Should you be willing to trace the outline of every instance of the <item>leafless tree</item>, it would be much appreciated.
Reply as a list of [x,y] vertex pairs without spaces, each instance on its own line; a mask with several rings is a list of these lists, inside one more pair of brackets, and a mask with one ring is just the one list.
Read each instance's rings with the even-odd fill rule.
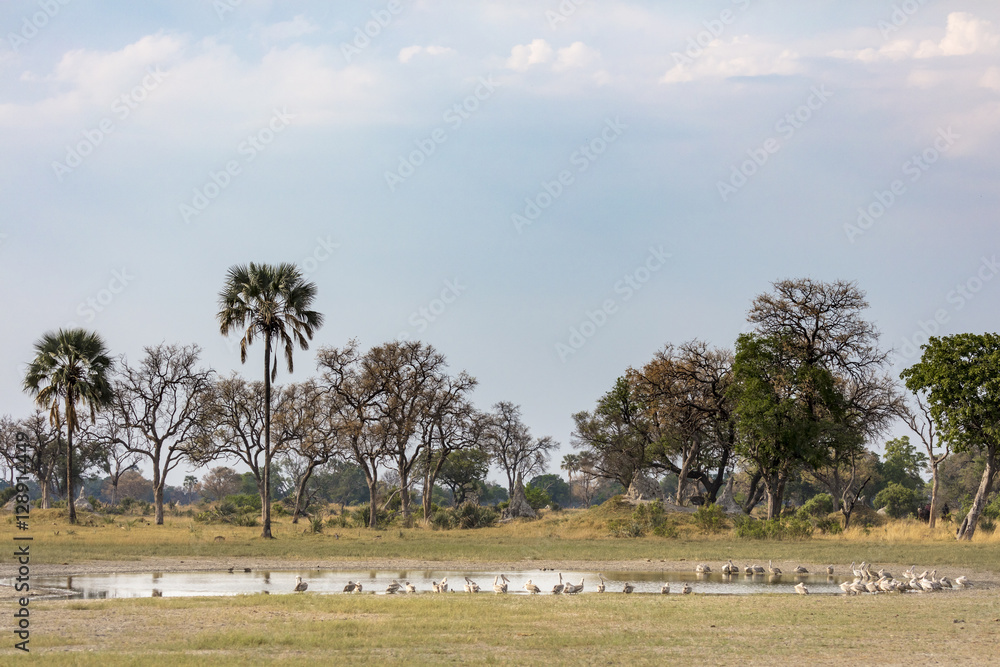
[[303,385],[301,401],[302,416],[306,424],[302,437],[293,441],[287,453],[294,471],[295,493],[295,503],[292,522],[296,523],[308,504],[306,489],[314,471],[336,459],[344,457],[345,452],[344,427],[337,409],[328,403],[339,399],[332,394],[321,392],[317,384],[311,381]]
[[125,473],[137,468],[142,456],[138,451],[142,438],[137,429],[127,428],[116,416],[112,406],[98,411],[94,424],[85,429],[84,436],[97,444],[100,452],[100,460],[98,465],[104,473],[108,475],[111,488],[111,505],[116,505],[118,501],[118,491],[120,480]]
[[113,417],[122,428],[133,430],[137,436],[131,450],[149,459],[152,467],[156,524],[163,524],[163,496],[168,474],[185,458],[193,459],[211,429],[209,404],[212,391],[213,371],[197,368],[201,349],[196,345],[182,346],[162,344],[145,348],[145,355],[137,366],[132,366],[123,358],[118,376],[114,380]]
[[941,464],[951,453],[950,443],[945,443],[943,452],[935,452],[939,444],[930,408],[921,396],[916,394],[916,410],[908,405],[904,405],[901,415],[905,423],[920,439],[923,444],[928,455],[928,466],[932,475],[932,486],[929,523],[930,528],[935,528],[938,511],[939,481],[939,469]]
[[494,405],[489,417],[490,421],[486,437],[486,447],[492,458],[503,470],[508,482],[508,492],[513,499],[515,487],[525,479],[544,472],[551,451],[558,447],[558,443],[549,436],[533,438],[528,427],[521,420],[521,408],[510,402],[502,401]]

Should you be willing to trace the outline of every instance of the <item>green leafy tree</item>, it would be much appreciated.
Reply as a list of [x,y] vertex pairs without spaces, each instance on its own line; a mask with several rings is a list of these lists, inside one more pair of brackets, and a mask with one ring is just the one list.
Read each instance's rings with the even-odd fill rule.
[[96,420],[96,410],[109,404],[113,397],[108,377],[114,365],[106,345],[98,334],[81,329],[61,329],[53,333],[46,333],[35,344],[35,358],[30,362],[24,379],[23,388],[41,407],[49,409],[50,419],[58,429],[64,421],[66,428],[66,488],[70,523],[77,523],[73,492],[74,448],[73,435],[81,426],[76,405],[82,404],[90,408],[92,422]]
[[240,342],[241,363],[246,363],[248,347],[260,336],[264,344],[264,402],[265,420],[264,431],[263,520],[262,537],[271,538],[270,506],[271,488],[271,460],[274,454],[271,447],[271,384],[277,377],[277,356],[272,360],[272,345],[283,348],[288,371],[293,373],[293,352],[296,342],[302,350],[308,349],[308,342],[323,322],[323,315],[311,309],[316,295],[315,283],[306,281],[298,267],[287,263],[272,265],[251,263],[232,267],[229,271],[224,288],[220,294],[218,318],[222,336],[242,330],[243,336]]
[[876,507],[885,508],[887,515],[893,518],[903,518],[915,514],[921,501],[922,497],[917,491],[896,482],[891,482],[874,496],[873,502]]
[[570,485],[558,475],[554,474],[546,474],[534,477],[530,480],[529,485],[542,489],[548,494],[553,502],[564,507],[573,503]]
[[454,451],[444,461],[437,475],[437,480],[451,491],[455,507],[464,503],[468,494],[477,490],[479,485],[484,482],[489,470],[489,455],[485,451],[476,449]]
[[973,453],[983,458],[985,466],[974,500],[957,533],[959,540],[971,540],[992,490],[1000,460],[1000,335],[964,333],[945,337],[931,337],[923,347],[921,361],[901,373],[910,391],[926,391],[931,414],[941,440],[951,444],[953,451]]
[[886,483],[895,483],[912,490],[921,489],[925,484],[919,472],[927,465],[927,456],[917,450],[915,446],[910,443],[908,436],[904,436],[886,442],[883,467],[883,475]]

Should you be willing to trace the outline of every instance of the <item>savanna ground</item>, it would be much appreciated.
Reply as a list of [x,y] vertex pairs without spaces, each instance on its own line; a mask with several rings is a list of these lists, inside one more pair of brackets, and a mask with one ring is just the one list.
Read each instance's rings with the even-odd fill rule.
[[[954,577],[965,573],[977,586],[971,590],[940,593],[849,597],[777,595],[738,596],[670,595],[499,596],[479,595],[354,596],[305,594],[103,600],[32,600],[30,656],[13,649],[13,590],[3,587],[0,662],[12,660],[50,664],[249,664],[313,664],[334,659],[345,663],[644,664],[996,664],[1000,633],[1000,534],[981,534],[971,543],[955,543],[948,525],[932,531],[920,523],[904,521],[800,540],[766,541],[735,539],[730,531],[703,535],[686,516],[677,519],[677,537],[610,538],[607,530],[608,510],[551,513],[537,521],[466,531],[459,530],[326,528],[318,535],[283,518],[274,525],[275,540],[260,540],[258,528],[198,524],[186,517],[167,517],[164,527],[133,517],[81,517],[95,525],[69,526],[61,510],[32,511],[32,575],[137,571],[224,570],[230,566],[280,570],[307,567],[392,569],[425,566],[503,571],[557,569],[672,571],[693,569],[697,561],[718,567],[730,557],[739,565],[771,559],[787,571],[799,563],[814,571],[831,563],[843,574],[851,561],[869,561],[898,572],[912,564]],[[15,526],[0,514],[0,540],[12,546]],[[16,567],[10,556],[0,560],[0,577],[9,577]]]

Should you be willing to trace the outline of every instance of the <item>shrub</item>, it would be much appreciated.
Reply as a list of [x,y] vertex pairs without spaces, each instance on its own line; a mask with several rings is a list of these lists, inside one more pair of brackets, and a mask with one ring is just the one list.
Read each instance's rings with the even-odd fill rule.
[[984,508],[982,515],[983,517],[995,520],[1000,519],[1000,493],[997,493],[992,499]]
[[762,521],[743,515],[736,518],[734,533],[736,537],[743,539],[778,540],[787,539],[802,539],[811,537],[814,529],[812,523],[798,517],[787,519],[776,518]]
[[826,517],[817,520],[815,526],[823,533],[831,535],[843,534],[843,526],[839,518],[835,518]]
[[236,515],[231,521],[232,524],[236,526],[247,527],[255,527],[259,525],[257,516],[249,513]]
[[[351,518],[354,524],[363,527],[367,527],[369,523],[370,505],[366,503],[351,511]],[[394,514],[385,509],[376,509],[376,528],[381,529],[386,527],[390,524]]]
[[226,496],[220,504],[230,503],[235,507],[237,511],[252,511],[261,512],[262,506],[260,496],[256,494],[244,493],[246,494],[234,494]]
[[288,516],[290,513],[282,501],[276,501],[272,504],[271,509],[272,515],[277,517]]
[[446,530],[452,528],[453,525],[451,515],[447,510],[439,510],[431,515],[430,522],[433,528],[439,530]]
[[453,511],[454,521],[458,528],[463,529],[469,529],[493,526],[499,518],[499,513],[492,508],[487,507],[483,507],[473,502],[464,502]]
[[5,505],[15,494],[16,496],[17,491],[15,486],[10,486],[0,491],[0,506]]
[[693,515],[696,524],[701,531],[707,534],[714,533],[718,533],[725,529],[726,525],[725,520],[725,515],[721,507],[713,503],[708,505],[703,505],[697,508]]
[[821,493],[814,496],[801,507],[800,511],[812,517],[824,517],[834,511],[833,504],[833,497],[827,493]]
[[326,525],[331,528],[336,527],[345,528],[349,526],[350,520],[346,514],[342,513],[338,515],[332,515],[327,518]]
[[921,498],[916,491],[895,482],[891,482],[876,495],[873,501],[875,506],[886,509],[886,514],[892,518],[903,518],[907,516],[916,514]]
[[612,536],[617,537],[633,538],[642,537],[650,533],[662,537],[672,538],[678,535],[677,527],[669,518],[662,505],[658,502],[640,504],[635,507],[630,517],[622,519],[616,519],[608,522],[608,527]]
[[996,522],[993,518],[983,515],[980,518],[978,525],[978,528],[984,532],[994,532],[996,528]]
[[323,529],[323,521],[321,516],[317,515],[310,518],[310,529],[313,534],[318,534],[322,533]]
[[545,507],[552,502],[548,493],[543,489],[535,487],[529,484],[525,488],[525,496],[530,506],[536,511]]

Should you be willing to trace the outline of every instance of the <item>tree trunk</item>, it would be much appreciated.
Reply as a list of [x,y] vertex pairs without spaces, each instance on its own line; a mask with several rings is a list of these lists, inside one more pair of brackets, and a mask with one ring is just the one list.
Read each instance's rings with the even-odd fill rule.
[[265,461],[261,493],[262,505],[262,530],[261,537],[267,539],[272,538],[270,520],[270,508],[269,504],[270,492],[270,457],[271,449],[270,445],[271,409],[271,378],[270,369],[271,341],[269,333],[264,335],[265,350],[264,386],[265,400],[265,426],[264,430],[265,446]]
[[154,488],[155,520],[155,525],[163,525],[164,521],[163,501],[164,497],[165,477]]
[[929,527],[933,530],[936,526],[937,502],[939,485],[938,470],[938,462],[933,462],[931,467],[932,469],[932,485],[930,506]]
[[377,529],[377,480],[375,477],[371,477],[368,481],[370,499],[369,518],[369,529]]
[[316,465],[315,461],[310,461],[306,470],[301,477],[296,489],[295,505],[293,513],[292,523],[297,525],[299,516],[305,510],[301,506],[302,498],[307,484]]
[[67,468],[66,477],[67,499],[69,514],[69,520],[70,524],[76,524],[77,520],[75,508],[75,498],[73,492],[72,478],[73,474],[73,431],[74,421],[71,417],[71,411],[73,408],[73,401],[72,390],[70,387],[67,391],[66,401],[67,429]]
[[997,471],[997,452],[995,448],[991,448],[988,452],[986,458],[986,466],[978,490],[968,514],[960,527],[956,536],[958,540],[971,541],[977,527],[980,516],[985,506],[992,489],[994,478]]
[[50,481],[47,476],[44,481],[40,480],[41,500],[41,509],[50,509],[50,502],[49,491]]
[[410,502],[409,481],[408,474],[404,467],[400,466],[399,472],[400,480],[400,490],[401,510],[404,521],[410,516]]
[[675,499],[676,505],[683,505],[684,501],[684,492],[686,487],[687,477],[693,460],[693,456],[686,456],[683,461],[678,477],[677,489]]

